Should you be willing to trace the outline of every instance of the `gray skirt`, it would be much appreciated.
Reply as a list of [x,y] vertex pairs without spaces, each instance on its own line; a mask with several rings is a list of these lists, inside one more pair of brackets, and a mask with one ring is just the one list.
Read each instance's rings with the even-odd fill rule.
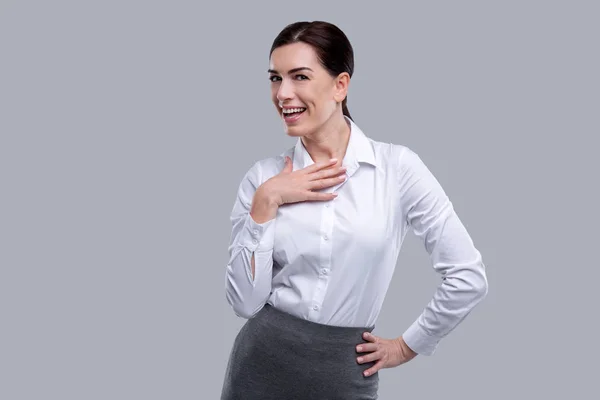
[[372,332],[375,327],[340,327],[316,323],[293,316],[267,304],[254,317],[246,321],[235,339],[226,370],[220,400],[373,400],[378,398],[379,373],[366,377],[362,374],[376,362],[358,364],[356,348],[357,344],[368,342],[361,336],[365,332]]

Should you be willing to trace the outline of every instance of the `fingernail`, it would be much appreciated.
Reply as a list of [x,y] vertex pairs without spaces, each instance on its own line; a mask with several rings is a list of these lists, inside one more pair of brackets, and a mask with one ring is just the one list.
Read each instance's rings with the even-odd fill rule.
[[337,158],[334,158],[330,159],[330,162],[336,162],[339,160]]
[[362,347],[360,346],[358,346],[357,349],[357,351],[362,351]]
[[364,373],[365,376],[368,376],[369,374],[368,370],[367,372],[366,370]]
[[362,356],[361,358],[360,356],[357,360],[359,361],[357,362],[362,362],[363,360]]

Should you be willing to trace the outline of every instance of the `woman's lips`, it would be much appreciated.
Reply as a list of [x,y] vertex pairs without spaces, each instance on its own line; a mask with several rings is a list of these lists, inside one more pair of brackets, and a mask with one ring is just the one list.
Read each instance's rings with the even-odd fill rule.
[[284,113],[282,110],[282,115],[285,122],[289,124],[294,123],[296,123],[303,115],[306,110],[306,108],[300,107],[293,107],[289,108],[285,108],[294,110],[298,109],[302,111],[300,111],[291,113]]

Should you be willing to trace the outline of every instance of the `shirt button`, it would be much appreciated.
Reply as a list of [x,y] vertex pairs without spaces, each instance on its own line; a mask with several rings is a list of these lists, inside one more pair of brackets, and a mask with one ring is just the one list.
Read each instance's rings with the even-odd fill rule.
[[252,242],[255,244],[257,244],[257,240],[255,239],[254,238]]
[[328,241],[326,240],[328,240],[328,236],[326,235],[323,236],[324,240]]
[[327,273],[328,273],[326,268],[323,268],[322,271],[323,274],[327,275]]
[[326,208],[329,208],[330,206],[329,202],[328,204],[327,202],[325,205]]
[[258,230],[255,229],[253,232],[256,236],[258,234]]
[[316,305],[314,305],[313,308],[313,310],[318,310],[319,307]]

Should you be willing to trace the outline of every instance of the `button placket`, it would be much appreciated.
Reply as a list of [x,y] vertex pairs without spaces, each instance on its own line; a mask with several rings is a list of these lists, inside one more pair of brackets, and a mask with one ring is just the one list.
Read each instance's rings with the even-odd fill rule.
[[333,201],[329,201],[322,209],[321,216],[321,231],[320,262],[317,270],[318,278],[314,293],[312,300],[312,309],[311,313],[315,313],[319,311],[325,294],[329,279],[329,270],[331,263],[332,243],[331,243],[333,227],[334,213],[334,206]]

